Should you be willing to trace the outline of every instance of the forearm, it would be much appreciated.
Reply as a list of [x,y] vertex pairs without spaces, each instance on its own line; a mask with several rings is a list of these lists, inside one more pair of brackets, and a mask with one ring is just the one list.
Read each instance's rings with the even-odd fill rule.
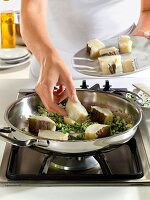
[[27,46],[37,58],[39,62],[40,62],[42,54],[48,50],[46,49],[53,49],[50,40],[49,40],[47,24],[47,0],[22,0],[21,5],[21,32],[23,39]]

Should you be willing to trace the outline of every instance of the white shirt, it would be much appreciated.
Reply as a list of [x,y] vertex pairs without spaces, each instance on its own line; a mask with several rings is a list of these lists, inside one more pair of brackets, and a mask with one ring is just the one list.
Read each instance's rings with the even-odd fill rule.
[[[88,40],[94,38],[98,38],[101,40],[105,40],[117,36],[121,34],[125,34],[130,33],[134,23],[135,25],[139,19],[140,9],[140,0],[48,0],[48,28],[51,40],[58,51],[63,58],[66,64],[69,68],[72,74],[73,78],[77,79],[82,75],[75,71],[72,66],[71,61],[73,54],[85,46]],[[32,74],[37,78],[39,73],[39,68],[38,64],[34,60],[31,68]]]

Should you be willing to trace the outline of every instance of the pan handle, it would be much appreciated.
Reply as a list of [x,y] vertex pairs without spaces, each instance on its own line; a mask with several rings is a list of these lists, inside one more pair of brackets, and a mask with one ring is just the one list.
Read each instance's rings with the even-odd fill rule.
[[39,144],[39,141],[36,139],[32,139],[24,141],[21,141],[14,138],[12,138],[6,135],[6,133],[12,133],[14,130],[12,128],[8,127],[3,127],[5,128],[0,128],[0,139],[5,142],[8,143],[9,143],[16,146],[23,147],[27,147]]
[[[129,91],[122,90],[118,89],[114,90],[113,89],[112,93],[117,93],[115,94],[120,93],[124,93],[132,95],[131,96],[131,98],[127,97],[127,94],[125,97],[129,99],[131,101],[133,101],[140,105],[141,107],[143,103],[143,99],[137,94],[133,92]],[[133,99],[134,97],[134,100]]]

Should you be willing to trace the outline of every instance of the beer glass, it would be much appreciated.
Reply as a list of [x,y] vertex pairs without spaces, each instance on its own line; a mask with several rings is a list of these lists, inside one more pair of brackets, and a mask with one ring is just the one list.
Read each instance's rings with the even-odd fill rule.
[[0,22],[1,26],[1,48],[15,48],[16,44],[16,36],[15,29],[14,16],[14,12],[12,11],[2,11],[1,14],[1,24]]

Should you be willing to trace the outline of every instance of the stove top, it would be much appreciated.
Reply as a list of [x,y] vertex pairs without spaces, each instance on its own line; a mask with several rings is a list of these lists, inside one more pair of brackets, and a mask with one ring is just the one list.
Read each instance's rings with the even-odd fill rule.
[[6,175],[9,179],[14,180],[46,180],[81,180],[79,181],[86,180],[91,181],[96,180],[100,181],[104,180],[137,179],[143,177],[143,169],[137,146],[136,142],[137,138],[132,138],[130,141],[123,145],[110,151],[103,153],[99,151],[88,153],[88,155],[71,155],[59,156],[52,152],[49,156],[38,152],[34,150],[27,148],[21,148],[14,146],[12,147],[7,168]]
[[[52,152],[48,155],[37,151],[33,148],[24,148],[13,146],[7,143],[6,146],[0,170],[0,184],[9,185],[26,185],[49,186],[56,186],[60,185],[63,186],[80,185],[89,186],[96,185],[94,186],[103,185],[119,186],[126,185],[150,185],[150,168],[149,161],[147,157],[145,146],[145,142],[143,140],[143,131],[142,134],[139,128],[135,135],[135,137],[125,144],[119,146],[110,150],[103,152],[99,151],[91,152],[84,154],[67,155],[63,155]],[[18,98],[25,95],[33,92],[33,90],[20,90]],[[109,82],[107,80],[106,83],[102,89],[111,91],[114,90],[110,86]],[[83,81],[81,87],[84,88],[88,87],[85,80]],[[100,89],[100,86],[96,84],[91,89]],[[122,90],[126,90],[124,87]]]

